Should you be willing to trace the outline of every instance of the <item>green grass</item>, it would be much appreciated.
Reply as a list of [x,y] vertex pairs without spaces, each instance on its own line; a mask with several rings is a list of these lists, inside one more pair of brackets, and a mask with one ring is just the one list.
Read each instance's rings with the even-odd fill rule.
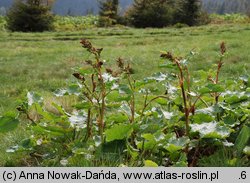
[[[28,91],[36,91],[42,93],[47,99],[48,104],[53,98],[49,93],[59,88],[64,86],[74,78],[71,75],[73,67],[80,65],[90,55],[82,49],[79,42],[81,38],[89,38],[95,46],[104,48],[103,57],[108,61],[111,66],[117,57],[122,57],[129,61],[135,69],[137,78],[141,78],[152,74],[159,71],[157,65],[161,51],[170,51],[179,56],[185,56],[192,50],[198,53],[192,61],[192,70],[204,69],[207,72],[218,59],[218,50],[220,42],[225,41],[228,49],[228,54],[225,60],[225,65],[222,70],[222,78],[234,78],[248,72],[250,68],[250,57],[249,53],[250,41],[250,24],[211,25],[198,27],[175,29],[177,28],[151,29],[113,28],[107,29],[94,28],[78,32],[56,32],[34,33],[11,33],[0,30],[0,114],[10,110],[14,110],[18,104],[20,99],[24,98]],[[28,136],[21,125],[19,129],[12,133],[5,135],[1,135],[0,166],[8,162],[12,155],[5,153],[6,148],[14,144],[24,136]],[[70,107],[72,99],[66,98],[62,103]]]

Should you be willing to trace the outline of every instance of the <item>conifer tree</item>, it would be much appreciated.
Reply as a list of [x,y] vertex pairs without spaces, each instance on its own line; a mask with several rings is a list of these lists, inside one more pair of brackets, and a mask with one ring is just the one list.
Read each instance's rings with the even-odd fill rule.
[[7,25],[8,29],[12,31],[33,32],[39,32],[51,30],[53,27],[53,22],[54,18],[51,12],[50,11],[50,6],[47,5],[48,1],[38,0],[16,0],[11,8],[7,14]]
[[99,14],[100,16],[99,25],[102,26],[108,26],[115,25],[117,23],[118,15],[119,0],[101,0],[100,2],[99,0],[100,8]]
[[177,22],[175,23],[182,23],[186,24],[190,26],[197,25],[199,22],[199,17],[200,17],[202,12],[201,11],[201,1],[199,0],[180,0],[179,3],[177,12],[175,17]]
[[127,12],[128,16],[129,22],[136,27],[142,28],[147,27],[163,27],[171,24],[173,16],[173,9],[172,4],[173,6],[173,1],[171,0],[135,0],[130,10]]

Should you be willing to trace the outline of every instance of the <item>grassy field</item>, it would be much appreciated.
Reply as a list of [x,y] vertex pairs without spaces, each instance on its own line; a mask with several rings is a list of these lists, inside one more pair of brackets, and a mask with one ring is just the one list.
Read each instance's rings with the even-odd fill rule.
[[[116,58],[120,56],[129,61],[135,69],[136,77],[140,78],[158,71],[157,65],[159,58],[160,52],[164,50],[173,52],[175,55],[184,56],[192,50],[198,53],[192,61],[192,70],[203,69],[207,72],[218,59],[218,49],[220,42],[224,41],[227,45],[228,53],[222,73],[222,77],[227,78],[231,77],[233,78],[238,77],[243,74],[249,73],[250,65],[250,57],[249,53],[250,43],[250,25],[246,24],[230,24],[228,25],[212,25],[189,28],[142,29],[120,28],[114,28],[104,29],[96,28],[85,30],[81,32],[56,32],[34,33],[12,33],[1,31],[0,34],[0,115],[6,112],[15,110],[20,100],[26,96],[27,91],[36,91],[42,93],[46,98],[48,103],[54,98],[49,93],[63,86],[72,79],[71,75],[73,67],[80,65],[89,56],[81,47],[79,43],[81,38],[85,38],[90,39],[95,46],[104,48],[103,57],[112,65]],[[9,161],[13,158],[11,154],[5,153],[6,149],[17,142],[24,137],[29,135],[24,132],[24,128],[22,125],[13,133],[1,135],[0,142],[1,146],[0,155],[0,166],[5,165],[13,165]],[[71,105],[72,99],[65,99],[62,103],[67,106]]]

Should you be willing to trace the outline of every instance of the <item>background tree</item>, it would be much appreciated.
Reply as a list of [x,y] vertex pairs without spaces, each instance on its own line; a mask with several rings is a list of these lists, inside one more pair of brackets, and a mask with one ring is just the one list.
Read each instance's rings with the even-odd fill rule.
[[168,25],[172,23],[173,15],[173,10],[172,5],[173,7],[173,1],[171,0],[135,0],[134,3],[127,13],[127,18],[128,16],[129,21],[133,26],[141,28],[148,27],[163,27]]
[[175,16],[176,18],[175,23],[183,23],[188,25],[191,26],[199,24],[199,19],[202,13],[201,5],[201,1],[199,0],[179,0],[179,4],[177,7],[177,11]]
[[99,0],[100,7],[99,16],[100,14],[99,25],[101,26],[105,26],[105,27],[109,26],[114,25],[117,23],[118,15],[119,0],[101,0],[100,2]]
[[7,25],[8,29],[12,31],[33,32],[39,32],[51,30],[53,29],[53,22],[54,18],[50,10],[50,6],[47,5],[48,1],[38,0],[16,0],[11,8],[7,14]]

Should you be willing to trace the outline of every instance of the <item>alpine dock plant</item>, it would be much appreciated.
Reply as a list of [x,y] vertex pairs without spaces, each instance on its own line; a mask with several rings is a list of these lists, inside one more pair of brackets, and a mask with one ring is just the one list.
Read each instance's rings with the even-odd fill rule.
[[[27,127],[33,134],[30,138],[22,140],[18,146],[12,147],[12,151],[27,151],[42,165],[48,164],[68,166],[83,165],[99,166],[98,162],[108,162],[113,159],[112,166],[122,164],[126,166],[197,166],[201,162],[205,162],[203,158],[213,156],[223,149],[232,152],[232,158],[240,162],[245,161],[249,157],[250,101],[249,76],[243,76],[237,80],[220,81],[220,73],[223,65],[223,61],[226,51],[226,47],[224,41],[220,46],[220,57],[215,70],[209,71],[209,75],[203,71],[190,72],[189,65],[193,56],[194,51],[186,58],[178,57],[169,52],[162,52],[159,64],[159,72],[140,80],[136,80],[133,76],[134,70],[127,61],[119,57],[112,66],[106,64],[101,55],[103,49],[94,47],[89,40],[82,39],[81,44],[84,49],[91,54],[81,67],[76,68],[73,74],[76,80],[67,87],[54,92],[55,96],[73,95],[77,96],[77,103],[72,106],[73,111],[67,111],[55,101],[52,105],[57,112],[48,111],[44,105],[43,97],[34,92],[28,92],[27,99],[18,108],[19,112],[32,122]],[[0,117],[0,133],[2,128],[13,129],[19,121],[13,116]],[[14,125],[6,126],[6,120]]]

